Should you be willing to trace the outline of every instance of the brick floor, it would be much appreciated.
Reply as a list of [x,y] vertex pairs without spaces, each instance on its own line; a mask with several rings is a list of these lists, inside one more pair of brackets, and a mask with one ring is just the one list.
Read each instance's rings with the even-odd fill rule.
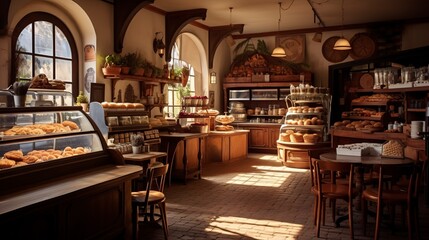
[[[297,169],[284,167],[277,159],[276,155],[249,154],[249,159],[230,163],[206,163],[203,167],[203,176],[201,180],[189,180],[186,185],[175,183],[170,187],[166,187],[168,224],[169,224],[169,239],[214,239],[218,240],[251,239],[268,239],[272,240],[289,239],[315,239],[315,229],[312,212],[314,198],[310,191],[310,178],[308,170]],[[326,225],[321,227],[321,239],[350,239],[347,220],[338,228],[332,223],[329,208],[326,217]],[[407,239],[407,228],[398,220],[393,231],[386,225],[382,225],[380,239]],[[366,236],[362,234],[361,217],[360,212],[356,211],[354,215],[355,239],[373,239],[374,218],[370,217]],[[163,239],[162,227],[153,228],[146,224],[141,224],[139,238],[144,239]],[[421,235],[423,239],[429,239],[429,208],[420,203],[420,223]],[[346,211],[346,205],[338,203],[340,213]],[[400,208],[396,211],[400,214]]]

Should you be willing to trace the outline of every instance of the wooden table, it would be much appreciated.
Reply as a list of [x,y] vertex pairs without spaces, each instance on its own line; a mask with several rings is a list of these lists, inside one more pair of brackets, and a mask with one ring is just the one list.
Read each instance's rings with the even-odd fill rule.
[[[131,164],[138,165],[143,167],[143,172],[139,179],[136,179],[136,181],[133,181],[133,191],[135,191],[140,190],[139,187],[138,180],[143,180],[146,174],[146,171],[149,165],[154,163],[159,159],[164,158],[165,160],[163,161],[164,165],[167,161],[167,153],[165,152],[143,152],[145,153],[135,154],[131,153],[127,154],[123,154],[124,159],[127,164]],[[170,170],[170,165],[169,168]]]
[[[165,158],[167,157],[167,153],[165,152],[146,152],[144,153],[135,154],[131,153],[127,154],[123,154],[124,159],[127,163],[141,165],[145,163],[152,163],[161,158]],[[164,163],[166,163],[165,160]]]
[[[330,152],[328,153],[324,153],[320,155],[320,160],[347,163],[352,163],[363,166],[364,165],[368,166],[377,165],[405,165],[412,164],[416,161],[408,158],[393,158],[377,156],[358,156],[338,155],[334,152]],[[363,168],[356,168],[356,187],[361,194],[363,190],[363,179],[364,175],[363,172]],[[340,224],[344,220],[348,219],[347,215],[339,217],[335,222],[337,228]],[[358,197],[357,209],[360,210],[361,202],[360,194]]]
[[[177,147],[179,143],[183,142],[184,147],[183,156],[181,163],[183,164],[183,168],[181,172],[181,177],[186,185],[186,178],[191,175],[193,176],[197,176],[198,179],[201,179],[201,163],[203,154],[201,150],[202,144],[203,139],[208,136],[208,133],[186,133],[172,132],[170,133],[166,132],[162,132],[158,135],[160,135],[161,141],[161,148],[166,150],[169,154],[167,161],[170,165],[169,172],[168,174],[169,178],[168,184],[171,185],[171,178],[172,172],[175,167],[178,163],[174,163],[174,159],[176,156],[178,151]],[[194,172],[188,172],[188,155],[186,150],[187,148],[187,142],[193,139],[198,139],[197,168]]]
[[410,164],[414,163],[414,160],[407,158],[392,158],[377,156],[354,156],[342,155],[338,155],[334,152],[330,152],[328,153],[324,153],[320,155],[320,160],[331,161],[339,162],[352,163],[366,165],[393,165]]

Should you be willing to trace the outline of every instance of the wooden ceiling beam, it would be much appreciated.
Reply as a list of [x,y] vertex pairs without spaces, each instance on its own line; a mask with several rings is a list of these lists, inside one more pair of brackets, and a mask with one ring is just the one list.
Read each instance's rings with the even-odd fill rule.
[[4,35],[7,33],[8,17],[9,16],[8,14],[11,1],[12,0],[4,0],[0,1],[0,35]]
[[123,48],[123,42],[125,34],[129,25],[131,21],[137,13],[140,10],[147,5],[154,3],[154,0],[115,0],[113,4],[114,4],[114,21],[113,25],[114,29],[114,51],[117,53],[121,53]]
[[245,24],[235,24],[231,25],[220,26],[210,27],[209,30],[209,51],[208,49],[209,55],[209,68],[211,69],[213,66],[213,62],[215,53],[217,48],[222,40],[226,37],[230,35],[235,32],[243,33],[244,25]]
[[166,40],[165,60],[170,63],[171,57],[171,52],[175,41],[181,30],[189,23],[199,19],[205,20],[207,11],[207,9],[201,9],[195,9],[179,11],[171,12],[167,12],[165,18],[165,42]]

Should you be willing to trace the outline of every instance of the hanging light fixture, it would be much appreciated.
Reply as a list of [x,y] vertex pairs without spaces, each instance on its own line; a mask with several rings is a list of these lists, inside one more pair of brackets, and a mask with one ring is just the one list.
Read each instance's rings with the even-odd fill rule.
[[[273,50],[273,51],[271,55],[273,57],[286,57],[286,54],[284,49],[280,46],[279,46],[277,47]],[[278,34],[280,31],[281,14],[281,4],[283,3],[279,2],[278,1],[279,7],[279,11],[278,28]]]
[[[343,35],[343,33],[341,33],[341,38],[338,39],[335,43],[333,49],[336,50],[350,50],[351,48],[351,46],[349,42]],[[343,28],[344,24],[344,0],[342,0],[341,3],[341,14],[342,20],[341,18],[342,26]]]
[[[226,38],[226,40],[227,44],[231,47],[235,45],[236,43],[234,39],[230,33]],[[229,7],[230,19],[230,26],[232,30],[232,13],[233,7]]]

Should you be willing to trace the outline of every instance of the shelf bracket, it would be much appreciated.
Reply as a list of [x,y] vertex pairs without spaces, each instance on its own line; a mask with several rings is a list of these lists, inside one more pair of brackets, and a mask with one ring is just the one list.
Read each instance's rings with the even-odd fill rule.
[[220,26],[210,27],[209,30],[209,68],[210,70],[213,66],[213,62],[215,53],[217,48],[222,40],[226,37],[232,33],[236,32],[243,33],[244,24],[234,24],[232,25]]
[[131,21],[133,19],[137,12],[147,5],[154,3],[154,0],[114,0],[114,21],[113,25],[114,29],[114,50],[117,54],[122,52],[124,36]]
[[170,12],[166,13],[165,20],[165,38],[166,44],[165,42],[166,47],[165,56],[166,62],[170,62],[171,58],[171,52],[175,41],[181,30],[189,23],[195,20],[201,19],[205,21],[207,9],[199,9],[186,10],[180,11]]
[[6,35],[7,31],[8,18],[8,14],[11,1],[12,0],[2,0],[0,3],[0,35]]

